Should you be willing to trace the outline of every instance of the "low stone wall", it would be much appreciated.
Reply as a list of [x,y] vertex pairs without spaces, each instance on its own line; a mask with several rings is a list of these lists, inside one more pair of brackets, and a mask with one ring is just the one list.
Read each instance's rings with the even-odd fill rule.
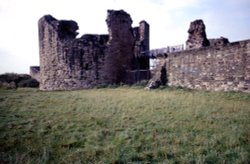
[[160,61],[156,71],[158,71],[153,78],[155,80],[161,81],[161,72],[163,67],[165,67],[167,76],[166,77],[167,84],[170,86],[178,86],[185,87],[193,89],[200,89],[218,91],[237,91],[250,92],[250,40],[246,40],[244,41],[236,42],[225,45],[207,47],[168,54],[167,57],[159,57]]

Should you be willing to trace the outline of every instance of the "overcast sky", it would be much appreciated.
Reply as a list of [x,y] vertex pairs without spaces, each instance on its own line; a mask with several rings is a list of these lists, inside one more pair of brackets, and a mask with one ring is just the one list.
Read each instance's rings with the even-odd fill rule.
[[23,73],[29,73],[29,65],[39,65],[38,34],[38,28],[37,23],[40,17],[47,14],[51,14],[58,19],[74,20],[78,23],[80,36],[86,33],[94,33],[98,34],[107,33],[106,18],[108,9],[123,9],[131,15],[133,22],[133,26],[137,26],[141,20],[146,20],[150,25],[150,48],[159,48],[174,45],[184,44],[187,39],[187,32],[190,22],[196,19],[202,19],[206,25],[206,30],[208,38],[217,38],[221,36],[227,37],[231,42],[241,40],[250,39],[250,0],[0,0],[0,73],[10,72]]

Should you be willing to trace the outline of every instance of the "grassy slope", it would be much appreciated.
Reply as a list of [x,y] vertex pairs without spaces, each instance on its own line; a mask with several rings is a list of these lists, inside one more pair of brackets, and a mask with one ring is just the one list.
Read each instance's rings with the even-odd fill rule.
[[127,163],[131,162],[182,163],[250,163],[250,95],[241,93],[217,93],[194,91],[175,90],[167,89],[163,90],[147,91],[142,89],[118,88],[116,89],[100,89],[60,92],[41,92],[34,89],[0,90],[0,164],[4,161],[26,163],[71,163],[75,162],[84,163]]

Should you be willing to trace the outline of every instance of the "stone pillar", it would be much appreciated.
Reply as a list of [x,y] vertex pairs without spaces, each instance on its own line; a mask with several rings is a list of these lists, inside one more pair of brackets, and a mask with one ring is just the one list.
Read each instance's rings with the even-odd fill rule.
[[186,49],[192,49],[204,47],[209,46],[209,42],[206,35],[205,28],[205,23],[204,25],[203,20],[196,20],[192,22],[191,21],[190,26],[188,32],[189,33],[188,40],[186,42]]
[[139,56],[140,69],[149,69],[149,53],[150,47],[149,38],[150,40],[149,28],[150,28],[148,23],[145,21],[141,21],[139,25],[140,41],[140,58]]
[[140,51],[144,52],[148,52],[150,48],[149,39],[150,39],[149,36],[150,38],[149,29],[149,25],[146,21],[142,20],[144,21],[141,21],[139,27],[140,39],[142,50]]
[[122,10],[108,10],[108,13],[106,21],[107,23],[109,35],[109,40],[107,44],[107,51],[105,59],[104,72],[104,77],[107,83],[116,84],[123,82],[125,82],[126,78],[126,73],[127,71],[132,69],[132,64],[134,52],[134,47],[135,39],[133,35],[133,30],[131,26],[132,22],[132,20],[129,14]]

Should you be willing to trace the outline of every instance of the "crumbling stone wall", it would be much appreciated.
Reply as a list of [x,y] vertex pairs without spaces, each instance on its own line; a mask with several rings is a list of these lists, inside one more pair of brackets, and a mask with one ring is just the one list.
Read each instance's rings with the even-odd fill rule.
[[197,89],[212,90],[219,91],[217,90],[228,91],[239,91],[250,92],[250,40],[247,41],[235,42],[225,46],[218,46],[207,48],[186,51],[172,54],[166,59],[168,74],[169,86],[179,86]]
[[191,49],[205,47],[210,45],[206,35],[205,27],[205,23],[204,25],[203,20],[196,20],[192,22],[191,21],[190,26],[188,32],[189,33],[188,40],[186,42],[186,49]]
[[188,31],[189,35],[188,34],[188,39],[186,42],[186,49],[195,49],[210,46],[214,46],[225,45],[229,43],[229,41],[227,38],[223,37],[212,39],[207,39],[206,32],[206,28],[204,23],[203,20],[199,19],[190,23],[190,26]]
[[231,43],[229,43],[226,45],[212,46],[204,48],[198,49],[187,50],[180,52],[170,53],[167,57],[163,57],[159,58],[160,61],[157,69],[157,74],[153,77],[154,81],[152,82],[160,81],[161,72],[160,72],[163,66],[166,68],[167,74],[166,78],[169,86],[178,86],[185,87],[193,89],[198,89],[218,91],[237,91],[250,92],[250,40],[243,41]]
[[135,40],[133,33],[132,26],[132,20],[129,14],[125,12],[122,10],[118,11],[114,10],[108,10],[108,15],[106,20],[108,28],[109,36],[109,40],[107,44],[108,48],[107,51],[107,55],[105,59],[104,72],[104,77],[107,83],[115,84],[123,82],[127,81],[126,80],[126,70],[132,70],[132,66],[133,62],[134,52],[133,52]]
[[103,65],[104,57],[104,53],[108,36],[102,35],[85,35],[78,39],[76,39],[77,32],[78,26],[76,22],[63,20],[59,21],[49,15],[46,15],[39,20],[39,27],[40,49],[40,90],[59,90],[72,89],[85,88],[90,87],[97,84],[99,79],[99,75],[100,65]]
[[[71,20],[58,20],[50,15],[46,15],[39,20],[39,37],[40,59],[40,71],[39,75],[40,87],[41,90],[61,90],[85,88],[89,88],[101,84],[128,83],[126,82],[132,83],[136,81],[128,80],[131,71],[142,68],[147,69],[149,68],[149,58],[143,58],[143,64],[140,64],[142,61],[137,59],[141,57],[136,55],[139,54],[143,54],[139,51],[149,51],[149,25],[144,21],[140,23],[138,35],[135,35],[131,26],[132,20],[129,14],[122,10],[108,10],[107,21],[109,35],[100,35],[86,34],[79,38],[76,38],[77,34],[78,26],[76,22]],[[135,55],[135,47],[139,47],[138,51]],[[136,41],[140,41],[140,44],[136,45]],[[140,67],[136,67],[135,65],[140,65]],[[147,72],[145,75],[149,78]],[[30,73],[34,73],[32,69]]]
[[65,45],[63,49],[63,53],[64,67],[67,68],[67,73],[69,81],[67,84],[66,88],[75,88],[71,84],[75,84],[77,88],[87,88],[95,86],[102,82],[102,71],[105,59],[105,51],[107,47],[106,44],[108,40],[108,35],[96,35],[86,34],[80,38],[73,40],[69,40]]
[[[207,39],[206,37],[205,26],[202,20],[197,20],[193,22],[192,21],[188,32],[189,36],[187,42],[187,50],[177,52],[169,53],[165,55],[160,54],[157,56],[159,63],[156,68],[154,77],[150,81],[148,87],[153,88],[163,85],[166,80],[168,86],[179,86],[194,89],[198,89],[218,91],[237,91],[250,92],[250,40],[240,41],[239,42],[229,43],[228,39],[223,37],[216,39]],[[166,73],[166,77],[162,75]]]

